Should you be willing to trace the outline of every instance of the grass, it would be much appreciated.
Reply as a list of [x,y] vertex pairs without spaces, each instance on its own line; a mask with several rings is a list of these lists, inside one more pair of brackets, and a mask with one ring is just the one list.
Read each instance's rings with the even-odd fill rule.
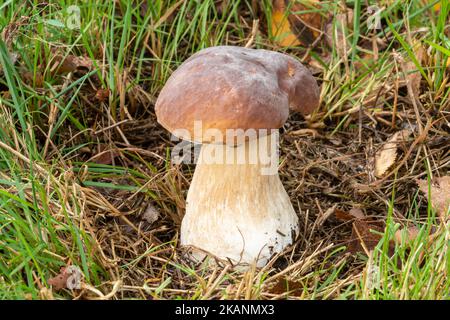
[[[418,192],[414,180],[449,175],[449,70],[450,34],[448,1],[380,1],[382,30],[369,30],[366,1],[321,1],[320,8],[307,8],[304,12],[328,17],[344,12],[343,4],[353,10],[353,21],[343,30],[349,41],[343,56],[338,37],[334,37],[331,48],[323,41],[292,47],[279,47],[271,30],[272,5],[270,0],[260,1],[124,1],[49,1],[45,5],[35,1],[5,1],[0,7],[0,299],[124,298],[183,299],[448,299],[450,295],[449,273],[450,263],[448,221],[440,222],[426,196]],[[194,167],[170,164],[170,135],[156,123],[153,108],[156,97],[167,79],[180,63],[200,49],[221,44],[270,49],[288,53],[308,64],[321,84],[321,109],[306,120],[293,114],[283,131],[281,175],[305,231],[298,241],[261,270],[252,269],[245,273],[221,266],[193,265],[184,260],[177,244],[185,197]],[[351,253],[345,249],[351,227],[331,217],[320,223],[325,211],[334,205],[346,210],[356,206],[386,224],[379,242],[371,252]],[[405,162],[381,182],[370,175],[370,160],[376,150],[394,131],[412,125],[417,143],[410,153],[402,151]],[[47,281],[69,264],[77,265],[85,276],[82,290],[52,290]],[[394,254],[389,250],[396,231],[411,223],[420,229],[416,239],[395,244]],[[415,72],[423,76],[417,98],[407,89],[408,75]],[[80,29],[67,27],[72,18],[65,9],[74,4],[80,9]],[[160,214],[158,222],[150,224],[142,218],[149,202]],[[294,130],[308,127],[326,139],[295,135]],[[416,41],[427,49],[427,59],[420,59],[413,45]],[[428,121],[433,122],[423,143],[418,140]],[[73,67],[66,61],[72,57],[82,57]],[[252,28],[258,18],[258,32],[252,36]],[[404,71],[406,61],[415,67]]]

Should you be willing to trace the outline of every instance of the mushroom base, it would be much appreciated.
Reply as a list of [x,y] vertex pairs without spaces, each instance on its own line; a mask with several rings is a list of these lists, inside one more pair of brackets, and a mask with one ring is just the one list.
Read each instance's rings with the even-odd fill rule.
[[[298,219],[287,194],[280,180],[277,170],[271,174],[264,174],[264,168],[268,169],[257,156],[257,161],[249,161],[249,154],[258,154],[257,150],[264,144],[270,144],[270,135],[249,141],[237,147],[231,147],[224,145],[206,144],[202,147],[191,185],[186,200],[186,212],[181,225],[181,245],[192,247],[192,256],[197,260],[203,259],[207,252],[221,259],[240,265],[256,263],[258,267],[264,266],[273,254],[281,252],[285,247],[292,243],[299,231]],[[216,158],[216,163],[209,163],[206,159],[210,160],[211,156]],[[246,162],[238,161],[245,155]],[[220,155],[227,155],[227,161]]]

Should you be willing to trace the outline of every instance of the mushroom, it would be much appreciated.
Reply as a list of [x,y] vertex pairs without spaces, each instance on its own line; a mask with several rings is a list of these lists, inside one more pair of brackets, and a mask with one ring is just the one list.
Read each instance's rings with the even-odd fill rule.
[[177,137],[202,144],[196,167],[186,200],[186,211],[181,224],[180,241],[182,246],[189,246],[193,257],[198,260],[209,254],[234,264],[265,266],[273,254],[280,252],[294,241],[299,232],[298,218],[278,175],[277,148],[278,129],[283,126],[289,115],[289,108],[307,114],[313,111],[319,104],[319,88],[310,71],[294,58],[282,53],[231,46],[218,46],[201,50],[182,63],[167,81],[158,98],[155,107],[158,122]]

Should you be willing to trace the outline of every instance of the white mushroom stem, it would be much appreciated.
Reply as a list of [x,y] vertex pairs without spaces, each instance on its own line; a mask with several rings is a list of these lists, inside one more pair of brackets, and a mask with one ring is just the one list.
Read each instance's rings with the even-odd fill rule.
[[[273,254],[281,252],[285,247],[292,243],[298,231],[298,218],[293,208],[289,198],[279,178],[277,167],[278,163],[272,164],[276,167],[272,174],[266,174],[267,166],[259,155],[251,160],[250,155],[258,155],[258,151],[264,144],[270,146],[271,142],[270,135],[251,140],[237,147],[213,144],[203,144],[193,178],[187,197],[186,213],[181,226],[181,245],[194,247],[193,254],[196,259],[202,259],[205,255],[202,251],[212,254],[221,259],[228,259],[237,264],[251,264],[255,262],[260,267],[265,265]],[[218,163],[210,163],[212,154]],[[245,161],[241,161],[245,156]]]

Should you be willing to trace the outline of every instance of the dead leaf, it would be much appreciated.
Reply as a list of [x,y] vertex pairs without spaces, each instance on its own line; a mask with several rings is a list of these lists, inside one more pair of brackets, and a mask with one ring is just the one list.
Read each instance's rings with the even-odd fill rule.
[[83,278],[83,275],[80,269],[76,266],[70,265],[72,266],[68,266],[65,270],[65,272],[69,274],[69,278],[68,276],[66,283],[66,287],[71,290],[76,289],[80,289],[81,287],[81,282]]
[[403,234],[405,234],[406,235],[405,240],[406,243],[409,243],[413,241],[417,238],[419,231],[419,229],[415,226],[409,226],[411,227],[406,227],[402,229],[397,230],[395,233],[394,238],[397,243],[401,243],[403,238]]
[[[431,199],[431,204],[441,218],[444,219],[448,216],[449,212],[450,200],[450,176],[445,176],[436,178],[431,181],[430,189],[430,193],[428,200],[429,202]],[[427,180],[416,180],[419,188],[427,197],[429,193],[428,182]]]
[[69,276],[69,274],[65,272],[65,267],[62,267],[59,274],[52,278],[48,279],[48,284],[52,286],[54,290],[60,290],[64,288],[66,288],[66,283]]
[[119,151],[116,149],[109,149],[108,151],[108,145],[104,144],[100,144],[98,148],[99,150],[98,154],[94,155],[90,160],[98,164],[108,165],[113,163],[114,159],[120,155]]
[[276,43],[283,47],[294,46],[301,44],[294,33],[292,32],[290,24],[288,19],[285,13],[285,9],[284,0],[274,0],[273,3],[273,10],[272,15],[271,28],[272,34]]
[[70,289],[81,289],[81,283],[83,276],[80,269],[76,266],[71,265],[66,267],[62,267],[59,274],[54,277],[47,280],[47,283],[52,286],[54,290],[60,290],[65,288]]
[[335,212],[335,216],[338,220],[345,221],[350,221],[356,219],[362,219],[366,218],[366,217],[362,210],[358,208],[353,208],[348,212],[344,211],[340,209],[336,209]]
[[71,55],[64,56],[58,53],[52,61],[52,65],[50,69],[51,74],[55,75],[56,74],[66,74],[71,72],[78,73],[82,75],[87,73],[93,69],[93,64],[92,60],[86,57]]
[[306,46],[311,45],[320,34],[323,21],[322,16],[317,12],[300,13],[303,11],[310,11],[313,9],[318,7],[318,0],[311,0],[305,1],[301,4],[293,1],[278,0],[274,0],[271,25],[271,30],[276,42],[282,47],[302,45]]
[[[323,19],[322,15],[319,12],[319,8],[320,9],[318,0],[311,0],[307,1],[303,1],[302,3],[296,2],[292,5],[291,10],[292,13],[288,17],[289,22],[294,33],[304,46],[308,46],[314,43],[314,42],[320,35],[322,33]],[[308,13],[299,13],[303,11],[309,11]]]
[[289,293],[289,296],[294,296],[298,297],[302,296],[303,288],[302,284],[296,281],[289,280],[288,278],[280,278],[269,291],[270,293],[280,295]]
[[352,232],[349,245],[348,246],[348,251],[354,254],[358,252],[364,252],[367,254],[374,249],[382,237],[380,234],[373,232],[376,231],[382,233],[384,232],[384,228],[378,223],[372,222],[356,219],[353,223],[352,228]]
[[349,212],[350,215],[357,219],[361,219],[359,220],[366,218],[366,217],[363,211],[359,208],[352,208]]
[[441,3],[439,2],[433,5],[433,9],[435,12],[439,12],[441,9]]
[[324,52],[320,57],[320,61],[312,57],[308,57],[305,61],[310,67],[310,71],[311,71],[313,75],[317,75],[326,71],[331,60],[332,56],[329,52]]
[[95,99],[99,102],[104,102],[108,100],[109,98],[110,90],[108,89],[98,89],[95,95]]
[[149,204],[146,209],[142,215],[142,219],[146,221],[147,223],[152,224],[158,220],[160,216],[160,214],[158,210],[151,204]]
[[376,152],[375,157],[375,176],[380,177],[384,175],[387,171],[394,163],[397,157],[397,149],[399,144],[406,141],[411,133],[409,130],[405,129],[397,132]]
[[44,80],[43,76],[39,71],[34,74],[33,72],[28,71],[24,71],[20,73],[21,77],[24,82],[25,83],[30,86],[34,86],[33,85],[38,88],[42,88],[44,84]]
[[[352,226],[352,232],[350,237],[347,241],[347,249],[350,253],[354,254],[359,252],[363,252],[367,254],[374,249],[381,239],[384,232],[385,224],[381,221],[376,221],[371,218],[366,216],[362,210],[358,208],[353,208],[348,212],[338,209],[335,210],[335,215],[338,220],[343,221],[353,221]],[[389,247],[390,254],[393,254],[394,250],[394,242],[391,241]]]

